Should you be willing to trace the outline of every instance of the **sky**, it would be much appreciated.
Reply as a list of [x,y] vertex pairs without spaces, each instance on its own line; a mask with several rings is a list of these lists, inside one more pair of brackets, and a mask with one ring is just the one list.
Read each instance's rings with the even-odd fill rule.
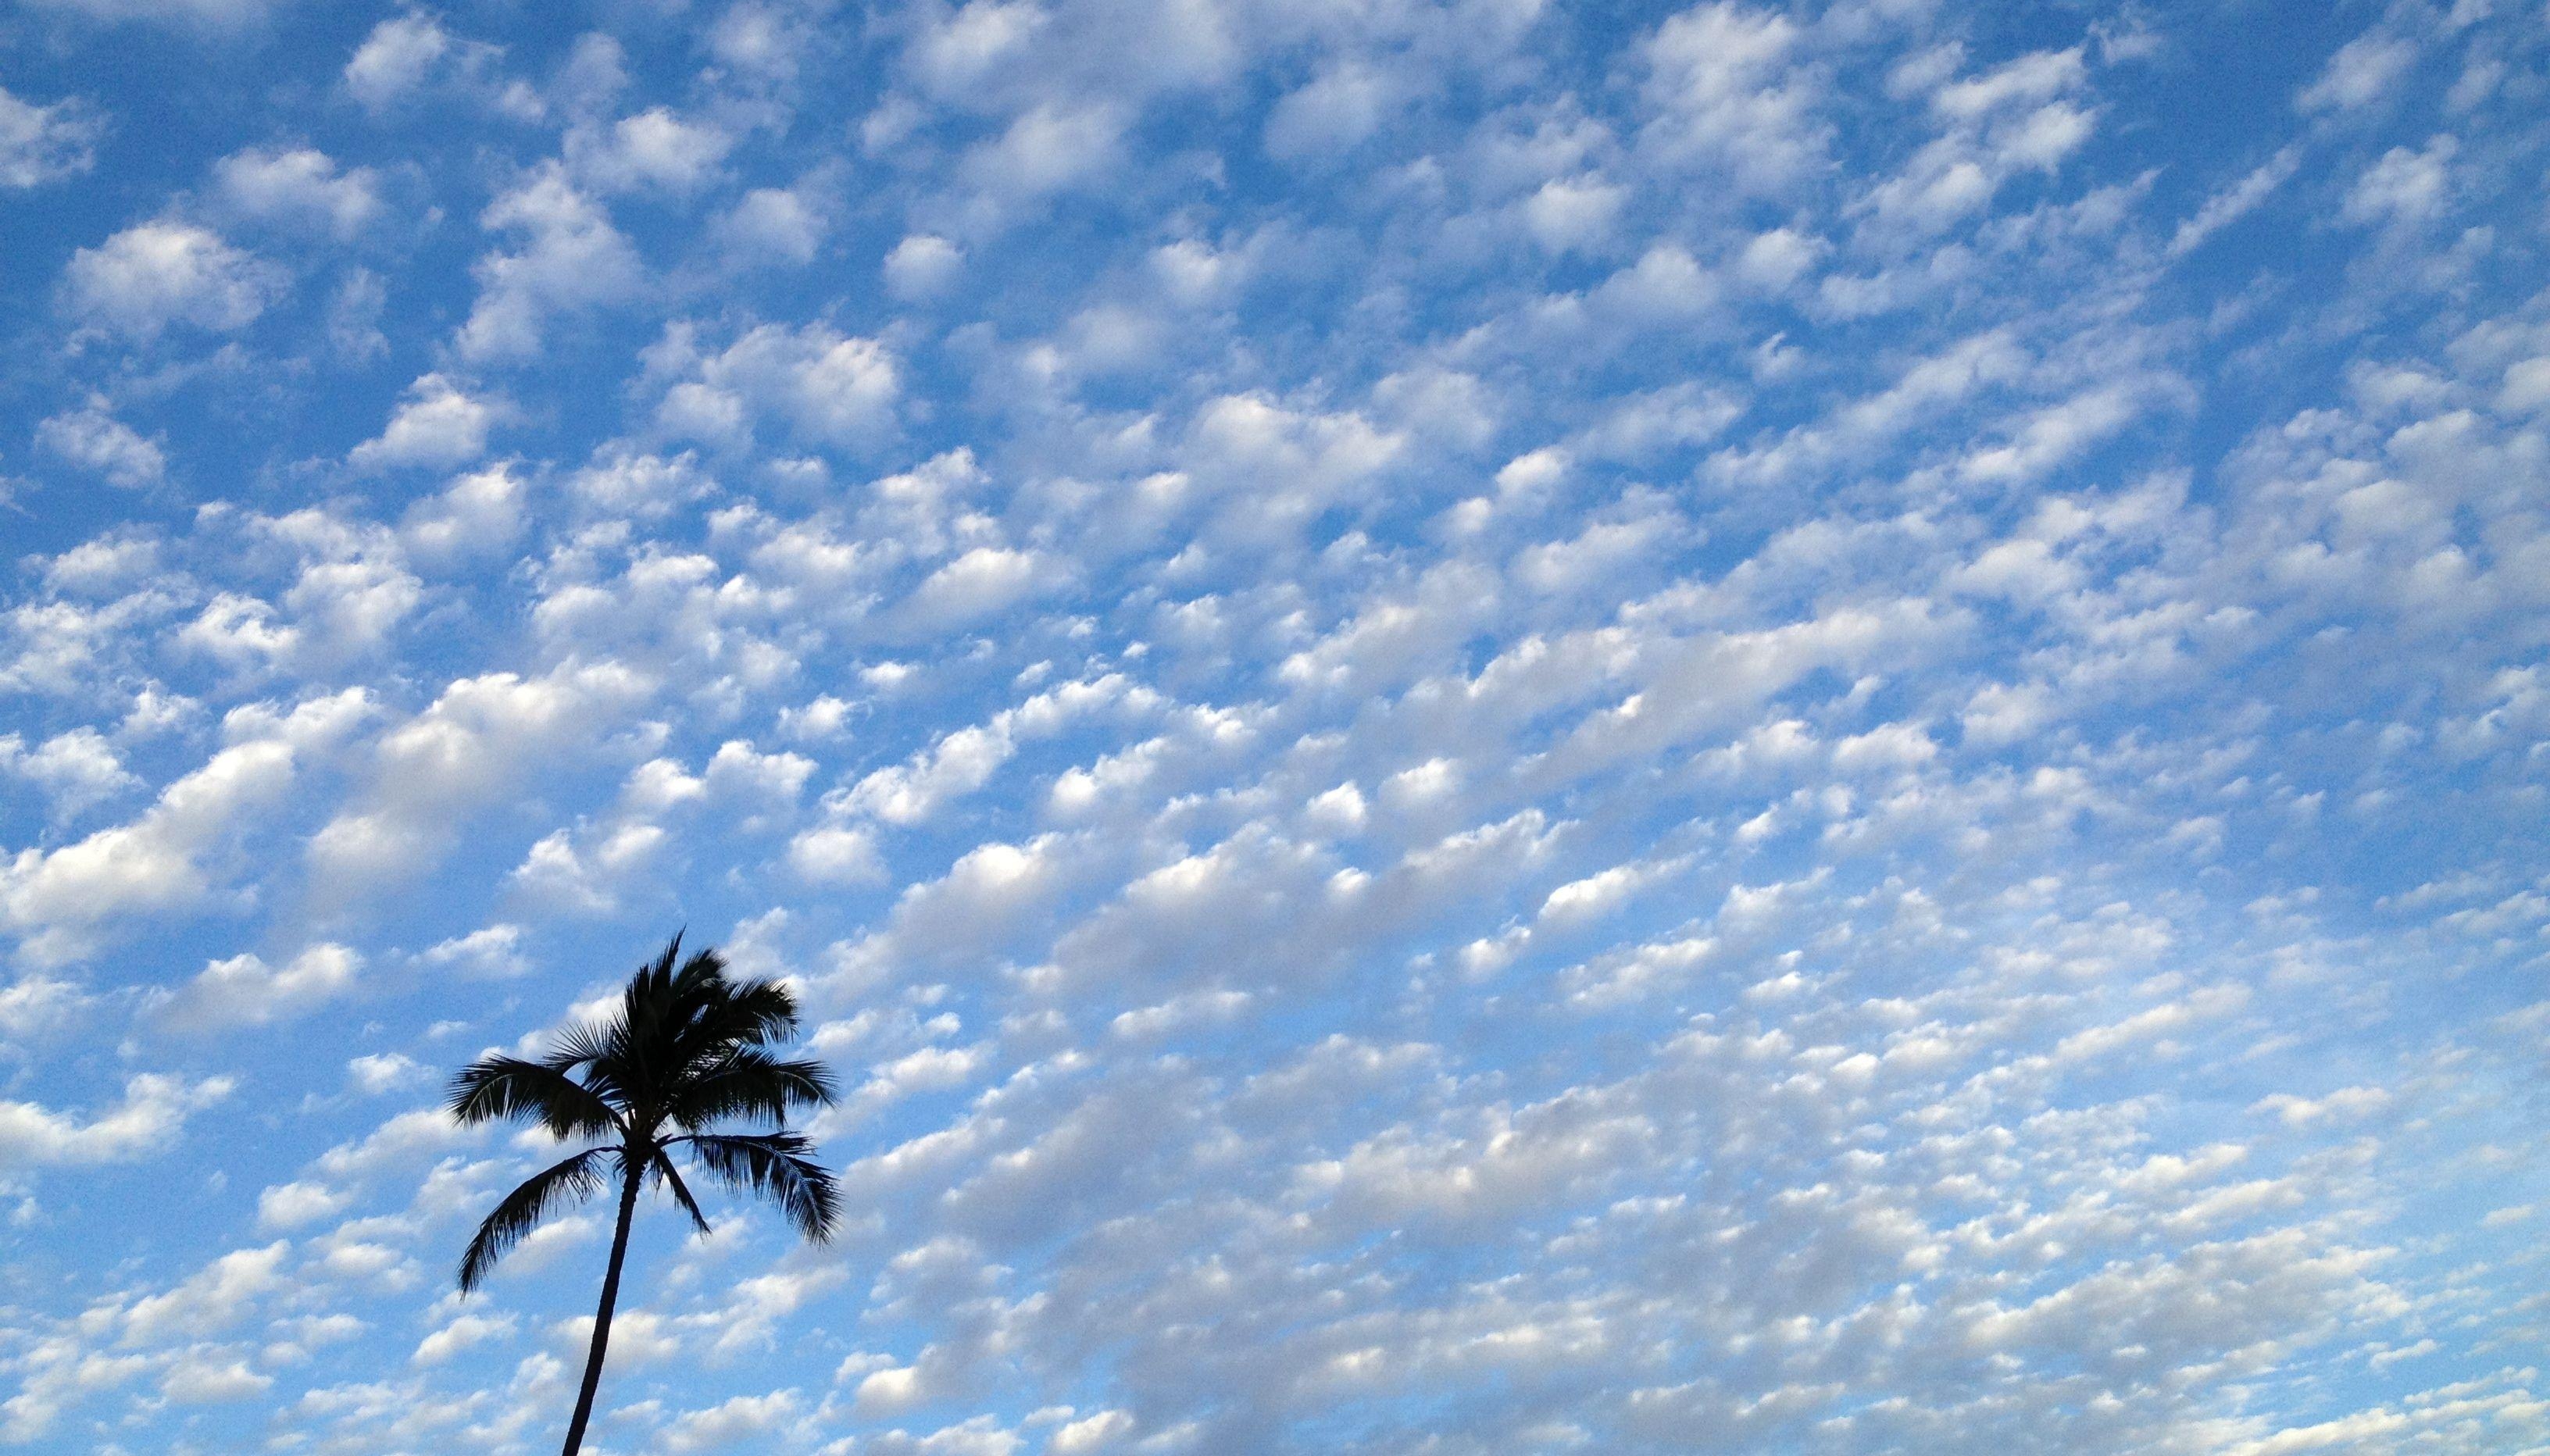
[[608,1201],[555,1219],[465,1301],[452,1274],[475,1221],[555,1145],[438,1111],[452,1070],[580,1019],[675,931],[794,990],[845,1096],[811,1124],[847,1207],[831,1246],[722,1196],[702,1237],[659,1196],[642,1205],[589,1452],[924,1456],[1815,1452],[2500,1453],[2550,1450],[2550,10],[2537,0],[1550,5],[1538,0],[996,0],[851,7],[805,0],[320,5],[311,0],[17,0],[0,21],[0,1444],[72,1453],[540,1453],[565,1424],[610,1233]]

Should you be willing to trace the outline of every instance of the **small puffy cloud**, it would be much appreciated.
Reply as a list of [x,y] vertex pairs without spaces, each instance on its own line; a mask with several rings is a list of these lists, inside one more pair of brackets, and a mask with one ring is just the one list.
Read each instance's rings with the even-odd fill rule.
[[827,694],[803,705],[781,709],[778,725],[781,734],[802,741],[818,741],[837,737],[846,731],[852,709],[848,702]]
[[191,1115],[228,1097],[234,1085],[227,1077],[191,1082],[174,1077],[147,1073],[128,1080],[122,1103],[86,1117],[23,1101],[0,1101],[0,1167],[57,1164],[85,1164],[123,1161],[156,1152],[171,1142]]
[[347,458],[360,469],[414,465],[446,467],[472,460],[484,452],[489,426],[502,415],[500,405],[465,393],[458,382],[437,371],[415,379],[381,435],[355,446]]
[[0,187],[26,189],[84,172],[93,167],[95,146],[104,127],[82,104],[67,101],[39,106],[0,88]]
[[216,332],[237,331],[254,320],[283,290],[281,271],[229,243],[207,228],[175,220],[157,220],[119,232],[94,248],[78,248],[64,271],[64,294],[67,311],[85,323],[139,339],[151,339],[171,325],[182,324]]
[[618,121],[607,134],[579,133],[569,140],[569,152],[579,175],[605,191],[650,188],[678,194],[693,192],[715,178],[718,166],[735,145],[735,138],[715,126],[683,119],[662,106]]
[[994,197],[1014,203],[1031,200],[1089,183],[1113,168],[1120,161],[1127,119],[1120,109],[1103,103],[1076,105],[1043,103],[1019,116],[1000,137],[981,144],[966,159],[965,174],[970,181]]
[[1349,150],[1379,130],[1402,102],[1401,87],[1392,71],[1349,57],[1335,62],[1276,103],[1265,126],[1264,145],[1268,154],[1285,161],[1299,162],[1332,157]]
[[636,289],[644,273],[636,251],[600,204],[572,184],[563,169],[552,162],[495,200],[480,218],[487,231],[521,235],[522,243],[515,250],[488,253],[476,265],[481,292],[456,341],[463,356],[473,359],[520,358],[538,354],[548,318],[622,298]]
[[87,809],[140,785],[140,780],[126,769],[113,744],[94,728],[85,727],[54,735],[30,749],[17,734],[0,735],[0,770],[35,785],[49,800],[50,817],[55,824],[70,820]]
[[408,552],[427,563],[444,563],[501,549],[519,536],[525,525],[526,488],[508,463],[499,463],[457,477],[441,493],[411,506],[400,528],[400,537]]
[[2316,1099],[2305,1098],[2287,1094],[2274,1094],[2253,1105],[2251,1111],[2272,1114],[2289,1127],[2307,1127],[2325,1121],[2348,1121],[2360,1119],[2385,1111],[2393,1104],[2394,1094],[2380,1087],[2359,1086],[2338,1089]]
[[343,74],[347,90],[364,106],[378,111],[419,87],[454,44],[434,18],[414,11],[378,23],[345,65]]
[[250,1400],[262,1395],[273,1385],[273,1378],[250,1368],[245,1359],[192,1351],[173,1365],[161,1382],[161,1392],[171,1403],[182,1406],[225,1403]]
[[870,832],[858,826],[827,825],[803,831],[792,839],[787,854],[788,865],[802,879],[817,885],[862,885],[883,879],[885,869]]
[[1241,537],[1263,541],[1294,530],[1330,506],[1353,497],[1402,455],[1409,442],[1404,435],[1378,429],[1360,415],[1300,410],[1265,395],[1252,393],[1212,398],[1197,409],[1181,454],[1193,478],[1225,498],[1224,530]]
[[462,1352],[490,1341],[512,1335],[516,1327],[515,1317],[510,1314],[485,1315],[465,1313],[456,1316],[424,1338],[411,1356],[412,1363],[422,1366],[441,1364]]
[[1829,248],[1821,239],[1787,228],[1778,228],[1752,237],[1736,256],[1735,272],[1747,282],[1769,290],[1786,289],[1812,269]]
[[1630,193],[1628,187],[1595,176],[1553,179],[1523,201],[1522,216],[1527,231],[1542,247],[1552,252],[1595,251],[1608,242]]
[[567,492],[588,507],[606,513],[647,517],[660,516],[682,502],[697,499],[713,489],[714,483],[701,468],[695,452],[686,451],[670,456],[630,451],[624,447],[606,446],[585,466],[567,475]]
[[2320,75],[2297,97],[2297,106],[2304,111],[2350,110],[2365,106],[2387,95],[2417,59],[2417,45],[2403,37],[2377,29],[2347,44],[2333,54]]
[[1068,1421],[1055,1429],[1045,1449],[1053,1456],[1082,1456],[1107,1450],[1116,1445],[1134,1428],[1135,1422],[1130,1414],[1121,1409],[1104,1409]]
[[1805,30],[1789,16],[1721,1],[1685,10],[1660,26],[1644,47],[1649,73],[1642,91],[1652,113],[1641,139],[1663,161],[1719,174],[1748,192],[1779,193],[1819,165],[1828,145],[1829,126],[1816,114],[1822,91],[1813,68],[1804,62]]
[[380,1053],[353,1058],[347,1064],[348,1083],[356,1091],[367,1096],[378,1096],[423,1082],[431,1076],[427,1070],[411,1058],[399,1053]]
[[883,263],[883,275],[889,291],[896,297],[907,301],[920,301],[942,293],[962,267],[963,251],[947,239],[933,235],[918,234],[904,238],[887,255]]
[[931,1394],[923,1384],[921,1371],[915,1366],[890,1366],[867,1373],[861,1380],[854,1394],[854,1408],[863,1414],[886,1415],[912,1407],[929,1399]]
[[148,1346],[211,1336],[239,1322],[266,1296],[286,1286],[283,1264],[292,1247],[287,1239],[261,1246],[236,1249],[217,1258],[166,1291],[134,1301],[123,1312],[125,1342]]
[[330,1217],[343,1209],[350,1200],[344,1193],[319,1183],[298,1181],[264,1188],[258,1198],[258,1226],[267,1230],[289,1230]]
[[623,823],[590,834],[564,829],[553,831],[533,845],[509,878],[516,888],[537,903],[598,915],[618,909],[620,887],[655,857],[670,836],[661,825],[642,823]]
[[666,1426],[659,1440],[668,1452],[687,1453],[727,1449],[745,1441],[767,1448],[773,1436],[798,1418],[801,1406],[795,1392],[785,1390],[762,1396],[738,1396],[715,1407],[681,1413]]
[[2457,139],[2440,133],[2417,150],[2403,146],[2391,148],[2360,176],[2343,201],[2342,214],[2348,221],[2364,224],[2395,223],[2408,225],[2425,222],[2440,214],[2451,197],[2451,164],[2459,148]]
[[376,174],[364,166],[340,172],[334,160],[313,147],[256,147],[230,154],[215,165],[216,191],[222,203],[234,215],[323,231],[344,240],[356,236],[380,212]]
[[355,987],[364,959],[346,946],[324,942],[309,947],[280,967],[251,952],[213,962],[191,982],[153,1003],[157,1019],[172,1029],[195,1033],[294,1019],[349,993]]
[[780,188],[756,188],[749,191],[716,223],[716,235],[729,251],[737,255],[797,263],[812,262],[831,226],[821,211],[800,191]]
[[965,5],[925,28],[910,50],[909,62],[916,77],[932,95],[961,101],[1030,51],[1032,44],[1054,18],[1040,5],[985,0]]
[[523,933],[519,925],[499,923],[440,942],[418,955],[422,965],[437,969],[444,969],[475,978],[500,979],[524,975],[532,968],[522,949]]
[[130,489],[155,484],[165,475],[166,457],[158,441],[145,437],[98,406],[47,418],[38,427],[35,439],[39,449],[95,474],[110,484]]
[[756,419],[776,419],[807,439],[855,447],[879,443],[893,432],[902,388],[901,369],[893,352],[880,340],[845,336],[817,323],[795,331],[770,324],[750,330],[722,351],[702,353],[688,347],[687,336],[677,333],[667,357],[687,357],[689,376],[669,388],[657,410],[657,423],[677,434],[714,441],[739,444]]
[[967,551],[930,574],[903,605],[902,612],[911,627],[928,630],[942,630],[982,621],[1029,597],[1055,589],[1063,580],[1058,565],[1034,552],[985,546]]

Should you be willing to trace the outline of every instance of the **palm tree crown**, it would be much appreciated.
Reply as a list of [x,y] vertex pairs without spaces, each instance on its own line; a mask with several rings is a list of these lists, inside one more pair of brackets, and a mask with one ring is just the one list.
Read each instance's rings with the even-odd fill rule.
[[[839,1214],[833,1176],[811,1159],[812,1142],[785,1125],[789,1112],[830,1106],[838,1096],[831,1074],[817,1060],[785,1058],[773,1048],[794,1038],[799,1022],[794,996],[776,982],[728,980],[723,960],[711,949],[680,959],[680,935],[632,977],[611,1016],[555,1033],[548,1051],[534,1058],[487,1054],[460,1071],[451,1085],[447,1111],[465,1125],[501,1118],[539,1123],[560,1140],[587,1139],[591,1145],[534,1176],[505,1197],[478,1228],[459,1264],[458,1283],[464,1293],[477,1289],[497,1261],[551,1213],[619,1184],[619,1216],[579,1404],[563,1450],[572,1456],[580,1444],[597,1387],[638,1194],[646,1186],[664,1187],[703,1233],[711,1227],[676,1165],[674,1151],[732,1190],[768,1197],[811,1241],[829,1240]],[[769,1131],[717,1132],[712,1127],[736,1121],[766,1123]]]

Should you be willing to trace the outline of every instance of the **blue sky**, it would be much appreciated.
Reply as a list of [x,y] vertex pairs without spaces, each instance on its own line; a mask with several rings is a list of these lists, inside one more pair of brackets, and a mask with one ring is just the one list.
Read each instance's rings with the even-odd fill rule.
[[539,1452],[570,1407],[608,1210],[557,1221],[465,1303],[450,1276],[473,1221],[548,1148],[435,1111],[449,1069],[578,1016],[675,928],[800,990],[815,1046],[853,1090],[814,1126],[851,1198],[842,1239],[808,1250],[765,1211],[717,1204],[713,1237],[647,1208],[591,1448],[622,1453],[2293,1452],[2550,1450],[2541,1379],[2550,728],[2550,37],[2538,3],[1556,6],[1159,0],[325,7],[285,0],[21,0],[0,21],[0,1441],[73,1452]]

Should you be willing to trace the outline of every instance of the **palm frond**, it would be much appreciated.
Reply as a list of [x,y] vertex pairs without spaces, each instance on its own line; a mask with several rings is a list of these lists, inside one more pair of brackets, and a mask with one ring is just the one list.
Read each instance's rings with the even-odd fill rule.
[[603,1022],[582,1022],[570,1025],[553,1033],[549,1050],[539,1059],[542,1064],[564,1072],[606,1060],[615,1053],[620,1037],[620,1022],[616,1019]]
[[501,1118],[537,1121],[558,1137],[615,1135],[623,1129],[620,1116],[604,1094],[573,1079],[558,1067],[505,1055],[488,1055],[468,1065],[452,1080],[445,1109],[465,1125]]
[[667,1116],[686,1131],[699,1131],[720,1120],[738,1117],[782,1122],[791,1110],[825,1108],[836,1102],[839,1094],[831,1072],[815,1059],[782,1059],[755,1046],[730,1048],[721,1058],[685,1077],[664,1104]]
[[791,1038],[797,1030],[799,1015],[794,994],[778,982],[756,981],[730,986],[690,1028],[694,1054],[732,1045],[759,1045]]
[[669,1188],[678,1204],[692,1218],[699,1232],[703,1234],[713,1233],[713,1229],[667,1154],[660,1146],[652,1152],[649,1165],[650,1171]]
[[573,1024],[553,1034],[549,1050],[539,1059],[540,1064],[562,1073],[580,1072],[584,1084],[616,1106],[626,1109],[636,1106],[636,1093],[645,1079],[635,1074],[626,1055],[628,1039],[625,1022],[616,1017],[602,1021]]
[[458,1272],[458,1286],[464,1294],[475,1290],[500,1258],[525,1237],[554,1209],[573,1205],[602,1190],[607,1180],[595,1164],[618,1149],[598,1146],[576,1154],[532,1177],[510,1193],[484,1220],[465,1251]]
[[732,1189],[768,1198],[779,1206],[804,1236],[815,1242],[829,1241],[839,1216],[837,1193],[833,1176],[810,1158],[814,1145],[799,1132],[782,1131],[762,1134],[697,1134],[686,1139],[699,1163]]

